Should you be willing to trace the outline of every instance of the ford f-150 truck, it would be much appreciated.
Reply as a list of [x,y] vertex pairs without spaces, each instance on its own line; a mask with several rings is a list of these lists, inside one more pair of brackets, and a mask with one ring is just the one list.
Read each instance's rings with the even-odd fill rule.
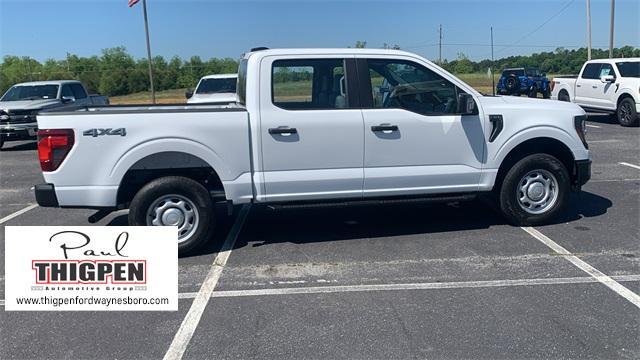
[[539,99],[485,96],[436,65],[412,53],[395,50],[355,49],[287,49],[250,51],[241,57],[238,76],[237,103],[225,104],[87,107],[70,111],[39,113],[38,154],[46,183],[35,186],[36,200],[42,206],[100,209],[89,221],[94,221],[114,209],[129,209],[128,222],[133,225],[177,226],[179,230],[179,251],[183,255],[208,239],[215,227],[213,204],[219,200],[231,204],[254,203],[303,206],[310,203],[345,202],[416,198],[449,201],[468,200],[480,195],[493,200],[512,224],[538,224],[547,222],[562,213],[571,190],[579,189],[590,177],[590,157],[585,137],[585,112],[575,104]]
[[640,58],[620,58],[618,59],[602,59],[587,61],[583,66],[578,77],[554,77],[552,83],[552,93],[551,98],[563,101],[571,101],[589,111],[615,113],[619,123],[623,126],[638,126],[640,119]]
[[22,83],[14,85],[0,98],[0,149],[5,141],[36,139],[37,128],[36,115],[39,111],[55,108],[93,104],[98,105],[108,104],[108,100],[105,96],[95,95],[89,95],[83,85],[78,81],[65,80],[67,81],[46,81]]

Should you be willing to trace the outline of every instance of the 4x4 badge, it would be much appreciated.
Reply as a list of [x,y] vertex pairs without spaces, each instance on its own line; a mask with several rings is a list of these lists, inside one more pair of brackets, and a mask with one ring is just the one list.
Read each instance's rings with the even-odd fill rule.
[[83,131],[83,136],[89,136],[96,137],[106,135],[115,135],[126,136],[126,129],[124,128],[110,129],[112,128],[102,129],[97,129],[93,128],[95,129],[91,129]]

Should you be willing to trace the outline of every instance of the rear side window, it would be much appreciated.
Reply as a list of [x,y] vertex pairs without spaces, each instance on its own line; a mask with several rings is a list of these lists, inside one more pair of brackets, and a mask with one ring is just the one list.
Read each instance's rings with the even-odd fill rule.
[[87,97],[86,91],[85,90],[82,86],[82,85],[75,83],[76,84],[71,84],[71,89],[76,100],[77,99],[83,99]]
[[203,79],[198,86],[196,92],[198,94],[204,94],[227,93],[236,93],[237,78],[210,78],[208,79]]
[[349,100],[347,94],[347,83],[345,75],[344,59],[298,59],[294,60],[276,60],[272,66],[272,103],[281,108],[289,110],[332,109],[341,109],[349,107]]
[[507,69],[503,71],[502,76],[504,77],[508,77],[512,75],[519,76],[524,76],[525,72],[524,73],[524,69]]
[[599,79],[599,71],[601,67],[601,63],[591,63],[586,65],[582,73],[582,74],[581,78],[586,79]]
[[640,61],[635,61],[637,62],[617,62],[616,64],[619,72],[622,77],[629,77],[640,78]]

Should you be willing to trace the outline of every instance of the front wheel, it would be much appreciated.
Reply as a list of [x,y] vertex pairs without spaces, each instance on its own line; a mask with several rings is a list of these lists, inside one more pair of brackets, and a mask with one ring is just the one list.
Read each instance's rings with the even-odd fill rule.
[[529,98],[536,98],[537,96],[537,88],[534,84],[527,94]]
[[568,194],[570,190],[570,181],[569,174],[565,166],[556,158],[547,154],[533,154],[518,161],[507,173],[500,188],[499,199],[500,210],[509,222],[517,226],[534,225],[547,223],[562,212],[568,201]]
[[191,179],[177,176],[169,176],[156,179],[147,184],[139,190],[131,202],[128,219],[129,225],[144,226],[178,226],[178,247],[179,255],[184,255],[194,250],[207,241],[214,229],[215,221],[213,203],[207,189],[199,183]]

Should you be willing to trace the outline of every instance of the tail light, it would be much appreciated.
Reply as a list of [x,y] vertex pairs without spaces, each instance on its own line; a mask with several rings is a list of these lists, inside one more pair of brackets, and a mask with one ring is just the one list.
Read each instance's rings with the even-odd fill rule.
[[586,115],[582,115],[574,117],[574,123],[575,129],[577,133],[585,148],[588,149],[589,147],[586,140]]
[[550,84],[550,89],[552,92],[555,86],[555,81],[551,81]]
[[38,155],[42,171],[47,172],[55,171],[64,160],[74,144],[74,133],[72,129],[47,129],[47,130],[38,130]]

